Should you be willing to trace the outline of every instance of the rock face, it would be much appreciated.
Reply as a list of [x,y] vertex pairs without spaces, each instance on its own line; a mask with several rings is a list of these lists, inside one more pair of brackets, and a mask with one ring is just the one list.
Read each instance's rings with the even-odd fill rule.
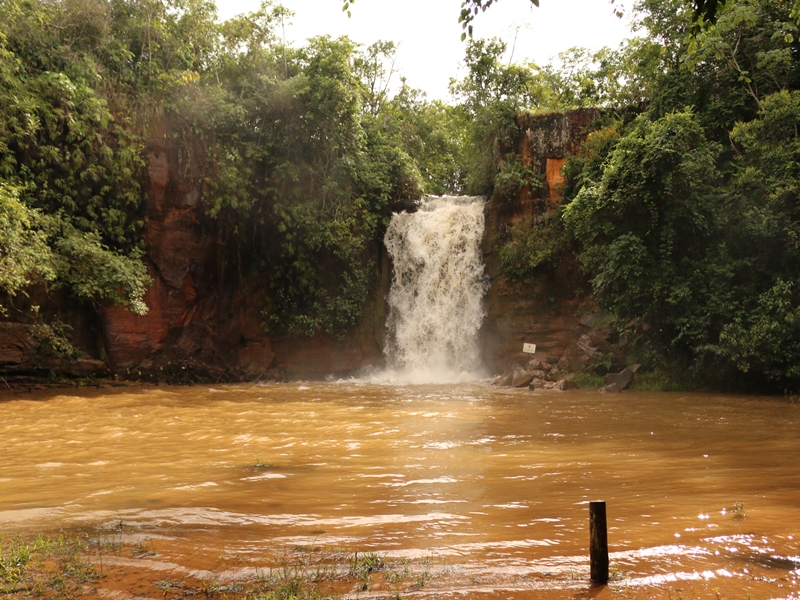
[[[385,300],[389,290],[391,267],[384,251],[375,283],[375,294],[362,322],[342,341],[326,336],[285,338],[263,334],[259,288],[243,286],[228,290],[216,268],[217,237],[203,230],[196,164],[165,130],[154,135],[148,144],[148,222],[146,234],[150,272],[155,282],[146,299],[152,311],[141,318],[114,306],[103,310],[103,341],[110,364],[117,370],[137,368],[157,369],[176,361],[221,365],[243,378],[273,377],[308,378],[352,372],[368,364],[381,365],[385,318]],[[569,154],[575,153],[600,113],[595,109],[581,109],[562,114],[522,115],[516,120],[520,133],[514,150],[522,162],[542,176],[543,186],[532,190],[525,187],[514,201],[491,199],[486,205],[483,253],[491,286],[485,300],[487,315],[481,333],[484,357],[490,370],[504,370],[516,363],[526,374],[518,373],[512,385],[527,387],[535,378],[559,383],[559,371],[580,370],[598,360],[614,355],[604,314],[587,319],[593,313],[576,286],[582,279],[577,265],[566,261],[533,284],[512,284],[505,280],[494,251],[506,228],[521,219],[537,217],[555,209],[561,200],[562,176],[560,170]],[[523,342],[537,343],[536,356],[521,353]],[[415,210],[413,201],[395,205],[395,209]],[[581,307],[586,314],[581,320],[574,315]],[[532,358],[539,361],[539,366],[527,365]]]
[[[524,165],[529,166],[542,177],[543,185],[535,189],[523,188],[518,197],[510,202],[505,199],[493,198],[486,204],[486,232],[483,246],[485,266],[491,284],[485,299],[487,315],[481,333],[485,359],[490,370],[506,371],[510,364],[524,364],[532,357],[522,353],[523,343],[535,343],[537,347],[536,360],[558,362],[561,369],[578,370],[585,368],[601,349],[591,338],[580,339],[595,328],[583,326],[575,314],[585,301],[576,286],[583,278],[574,262],[565,261],[557,268],[531,283],[513,283],[506,280],[495,251],[507,228],[523,219],[533,219],[545,215],[560,203],[563,179],[560,170],[569,154],[576,152],[600,112],[594,109],[580,109],[561,114],[518,117],[517,124],[520,130],[515,151]],[[578,339],[585,348],[578,348]]]
[[620,392],[627,388],[633,381],[635,372],[641,367],[638,363],[627,367],[618,373],[609,373],[605,375],[605,381],[606,385],[599,390],[604,393],[615,392]]
[[342,341],[322,334],[312,338],[271,336],[264,333],[262,316],[265,281],[227,283],[220,272],[218,235],[205,217],[201,197],[202,168],[190,143],[174,136],[171,124],[165,120],[150,134],[145,150],[147,161],[145,259],[153,283],[144,299],[150,311],[141,317],[119,306],[78,309],[71,298],[39,299],[47,318],[61,320],[72,328],[69,336],[85,357],[78,361],[55,361],[39,356],[28,324],[0,322],[0,365],[6,374],[31,373],[46,374],[48,369],[75,376],[108,374],[108,369],[125,377],[182,382],[271,378],[319,378],[332,374],[349,374],[367,365],[381,364],[384,322],[383,297],[387,294],[391,270],[387,260],[380,261],[374,284],[375,294],[362,322]]
[[0,323],[0,364],[5,367],[21,365],[31,361],[33,357],[35,349],[31,336],[30,326],[20,323],[7,322],[5,323]]
[[121,307],[108,306],[101,309],[107,355],[112,367],[119,371],[137,367],[145,360],[152,361],[156,353],[170,354],[180,361],[192,358],[205,361],[219,359],[218,336],[219,326],[215,268],[216,237],[202,233],[200,221],[201,215],[198,163],[185,153],[189,150],[174,143],[165,123],[163,129],[154,133],[146,147],[148,184],[147,189],[147,223],[144,235],[147,251],[147,265],[153,284],[144,299],[150,311],[145,315],[136,315]]
[[110,374],[108,367],[102,360],[84,357],[71,359],[59,358],[42,353],[37,346],[37,338],[34,325],[14,322],[0,322],[0,367],[4,382],[6,376],[22,380],[39,375],[52,372],[72,377],[87,377],[106,376]]
[[[191,150],[174,142],[166,125],[148,141],[147,261],[154,284],[145,298],[151,312],[141,317],[115,306],[102,309],[102,342],[109,364],[117,371],[154,372],[174,364],[216,365],[241,378],[279,377],[308,378],[350,373],[368,364],[379,365],[382,359],[386,294],[389,290],[391,266],[384,257],[376,281],[376,293],[363,322],[343,341],[326,336],[286,338],[263,334],[259,289],[245,286],[228,289],[216,269],[217,238],[204,229],[196,160],[192,160]],[[534,190],[523,189],[515,202],[490,200],[486,207],[486,232],[482,250],[491,286],[486,298],[487,316],[481,334],[487,366],[498,371],[510,364],[520,364],[526,374],[518,373],[512,385],[528,387],[535,378],[559,383],[550,370],[579,370],[608,350],[601,324],[583,324],[574,316],[580,305],[574,285],[580,280],[576,264],[563,264],[546,278],[531,284],[511,284],[504,279],[494,251],[504,228],[521,219],[538,216],[554,209],[561,200],[561,169],[568,155],[575,152],[599,113],[589,108],[559,114],[518,117],[520,131],[516,151],[523,163],[541,175],[544,185]],[[531,357],[548,366],[543,377],[527,364]],[[535,357],[520,352],[524,341],[538,344]],[[414,210],[413,203],[401,207]]]
[[554,209],[562,200],[563,177],[560,171],[569,155],[577,153],[582,143],[601,114],[598,109],[584,108],[561,113],[534,115],[523,114],[517,117],[516,124],[519,130],[514,151],[524,166],[532,168],[534,172],[541,177],[542,183],[541,187],[522,189],[518,197],[511,202],[504,199],[490,204],[490,211],[495,217],[495,227],[502,227],[511,224],[521,217],[540,215]]
[[[373,302],[365,320],[343,341],[322,334],[312,338],[269,336],[262,331],[261,298],[266,294],[256,285],[241,285],[231,288],[222,283],[216,255],[219,249],[216,236],[204,227],[199,185],[202,173],[196,172],[198,162],[185,154],[191,150],[173,143],[166,129],[150,139],[147,146],[148,172],[148,221],[145,236],[149,271],[154,282],[145,299],[151,310],[144,316],[137,316],[120,307],[105,307],[102,312],[107,354],[113,368],[118,371],[134,369],[152,372],[174,363],[189,363],[226,370],[233,378],[250,379],[264,377],[318,378],[333,373],[347,373],[382,360],[383,323]],[[379,273],[378,288],[384,280]]]
[[[85,362],[55,365],[61,372],[102,373],[106,365],[122,375],[159,377],[161,372],[192,373],[181,381],[191,382],[193,377],[209,379],[311,378],[353,372],[367,365],[381,365],[385,318],[385,300],[390,287],[391,265],[380,247],[374,250],[382,256],[374,283],[374,293],[364,318],[343,341],[322,335],[311,338],[274,336],[263,333],[261,309],[264,282],[230,284],[219,267],[217,234],[204,218],[200,186],[202,172],[190,146],[175,136],[166,121],[150,135],[147,145],[146,263],[154,283],[144,299],[151,310],[142,317],[116,306],[75,308],[68,298],[58,298],[43,309],[72,327],[71,339],[83,352]],[[568,155],[575,152],[598,113],[590,108],[559,114],[518,117],[519,134],[515,151],[521,161],[542,176],[542,186],[532,190],[525,187],[514,201],[491,199],[486,205],[483,251],[490,287],[485,299],[486,317],[481,333],[484,359],[491,370],[508,371],[513,364],[520,367],[511,384],[518,386],[569,386],[559,376],[565,371],[578,370],[614,354],[602,316],[580,319],[575,316],[579,309],[592,314],[591,305],[575,287],[582,278],[576,265],[567,260],[532,283],[512,283],[505,280],[495,250],[506,228],[521,219],[541,217],[561,202],[562,167]],[[9,373],[51,368],[54,363],[41,362],[28,324],[0,322],[0,364]],[[521,353],[525,341],[538,345],[536,355]],[[415,209],[412,203],[395,208]]]

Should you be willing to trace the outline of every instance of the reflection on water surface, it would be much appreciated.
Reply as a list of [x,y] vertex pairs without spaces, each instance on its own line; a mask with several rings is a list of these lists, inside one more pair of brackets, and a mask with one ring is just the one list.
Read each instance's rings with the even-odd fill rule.
[[503,589],[506,597],[541,588],[571,590],[587,587],[588,500],[603,499],[608,503],[612,569],[619,580],[611,585],[633,597],[651,597],[652,590],[683,589],[728,597],[800,598],[800,465],[799,406],[772,399],[692,394],[599,394],[590,391],[537,393],[473,384],[442,386],[395,386],[352,382],[106,390],[4,398],[0,426],[0,534],[123,522],[163,541],[162,556],[189,569],[209,569],[222,554],[257,558],[268,548],[308,544],[348,551],[372,551],[392,557],[431,557],[458,575],[443,579],[438,590]]

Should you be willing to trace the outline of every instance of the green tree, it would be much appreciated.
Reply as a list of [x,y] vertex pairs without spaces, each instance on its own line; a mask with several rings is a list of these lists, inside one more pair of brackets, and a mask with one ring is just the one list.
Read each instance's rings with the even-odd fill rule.
[[[5,290],[10,296],[34,284],[50,282],[53,287],[65,286],[80,299],[96,301],[107,299],[122,303],[139,313],[147,311],[141,300],[150,282],[139,248],[139,233],[143,224],[141,176],[144,164],[141,139],[128,128],[123,117],[114,114],[95,88],[102,79],[92,55],[97,36],[102,36],[105,4],[89,2],[72,5],[31,3],[3,0],[0,10],[8,29],[5,36],[0,36],[0,160],[0,183],[4,186],[7,208],[17,203],[25,208],[6,211],[6,222],[33,254],[36,264],[18,262],[16,283],[6,282]],[[77,268],[68,268],[79,249],[83,260],[91,256],[101,257],[96,269],[90,269],[88,261],[74,263]]]
[[[38,282],[54,281],[56,274],[53,265],[53,256],[44,232],[38,229],[39,213],[29,208],[19,200],[18,191],[0,181],[0,289],[4,295],[12,298],[18,293]],[[6,314],[7,308],[0,304],[0,314]]]
[[716,78],[733,91],[740,91],[755,108],[760,110],[763,96],[782,90],[796,88],[800,82],[800,66],[796,58],[800,48],[798,36],[798,25],[790,18],[791,4],[788,0],[735,0],[727,3],[718,15],[715,26],[699,34],[690,46],[687,61],[691,69],[698,70],[702,65],[713,64],[716,69]]
[[619,49],[604,48],[594,53],[582,48],[573,48],[559,54],[559,68],[556,72],[551,66],[546,69],[555,97],[554,105],[561,109],[584,107],[603,107],[613,109],[643,110],[652,96],[653,88],[664,65],[665,50],[661,45],[647,38],[636,37],[623,41]]
[[736,124],[731,137],[741,149],[732,185],[737,211],[741,215],[740,226],[735,230],[736,252],[746,258],[749,268],[739,281],[743,310],[722,328],[719,345],[712,348],[718,354],[731,360],[741,371],[764,375],[770,380],[786,385],[800,382],[800,374],[797,370],[800,345],[800,293],[795,284],[800,275],[800,139],[797,134],[800,123],[800,92],[783,91],[763,98],[760,116],[750,122]]
[[465,50],[465,63],[469,72],[461,81],[451,80],[450,90],[464,116],[463,121],[467,126],[468,136],[466,189],[472,193],[484,194],[492,191],[499,168],[505,167],[506,178],[512,181],[529,183],[514,153],[514,146],[518,130],[516,119],[518,113],[548,105],[551,90],[544,82],[539,70],[533,65],[505,64],[502,58],[506,50],[506,44],[497,38],[490,40],[469,40]]
[[[718,231],[716,216],[721,206],[715,184],[719,178],[715,164],[718,148],[707,140],[694,114],[686,112],[668,115],[656,121],[640,118],[630,133],[620,139],[611,152],[599,181],[587,183],[565,208],[563,217],[567,229],[580,245],[579,257],[590,278],[597,299],[622,320],[640,319],[653,324],[668,343],[694,348],[710,339],[716,311],[729,299],[714,263],[709,264],[709,252],[716,246]],[[714,250],[724,253],[724,247]]]
[[363,51],[346,38],[317,37],[299,49],[282,47],[271,32],[283,14],[266,4],[256,13],[241,16],[221,26],[219,69],[202,75],[178,109],[187,119],[187,134],[204,139],[205,202],[222,241],[221,268],[224,277],[237,277],[241,283],[256,273],[267,274],[268,288],[264,320],[271,331],[312,335],[321,331],[340,336],[357,321],[366,303],[374,271],[374,261],[392,201],[421,193],[422,180],[400,134],[405,114],[397,109],[387,85],[394,49],[391,43],[378,43]]

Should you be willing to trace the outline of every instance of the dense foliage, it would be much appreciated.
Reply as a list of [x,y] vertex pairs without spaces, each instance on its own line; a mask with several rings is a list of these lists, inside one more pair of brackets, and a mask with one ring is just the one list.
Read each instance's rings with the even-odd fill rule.
[[636,5],[641,26],[650,36],[627,42],[619,51],[604,50],[593,55],[577,49],[562,56],[563,69],[553,74],[564,106],[606,106],[604,121],[565,168],[567,201],[560,216],[513,231],[500,252],[510,278],[529,278],[557,252],[575,252],[589,279],[597,302],[616,316],[619,327],[638,335],[637,359],[653,367],[690,368],[700,379],[730,385],[738,382],[796,390],[800,384],[800,299],[798,258],[800,149],[800,42],[790,0],[731,0],[716,12],[716,24],[693,34],[694,12],[690,2],[643,0]]
[[137,233],[141,227],[141,141],[125,124],[122,116],[114,115],[96,89],[102,75],[77,33],[82,29],[91,31],[91,24],[63,6],[5,0],[0,5],[5,33],[0,35],[0,197],[4,225],[0,234],[0,253],[4,266],[0,287],[9,301],[0,305],[5,312],[15,295],[36,282],[69,289],[75,296],[87,300],[109,299],[126,304],[140,314],[148,310],[141,300],[150,281],[142,262]]
[[430,102],[404,84],[391,95],[395,46],[385,41],[364,49],[345,39],[319,37],[300,48],[283,47],[274,32],[289,13],[268,1],[254,13],[219,22],[214,4],[200,0],[62,0],[46,3],[24,0],[0,0],[4,34],[0,35],[0,256],[5,267],[0,282],[4,305],[13,306],[13,297],[37,287],[64,287],[80,300],[122,303],[142,314],[149,280],[143,258],[145,137],[156,127],[166,126],[201,166],[203,177],[198,183],[206,209],[208,234],[218,238],[221,281],[256,279],[269,282],[263,323],[272,331],[342,335],[354,323],[365,305],[390,205],[399,199],[460,190],[465,176],[460,157],[462,129],[451,106]]
[[[0,0],[0,309],[7,315],[21,293],[62,289],[84,303],[120,303],[141,314],[150,281],[145,262],[145,140],[153,130],[165,131],[180,143],[202,176],[194,182],[202,194],[205,233],[216,242],[219,285],[258,286],[263,293],[263,323],[271,332],[342,335],[359,320],[368,300],[387,220],[397,203],[427,193],[493,193],[498,202],[539,187],[541,175],[516,156],[519,113],[597,106],[605,109],[600,123],[566,167],[565,204],[549,214],[516,223],[497,252],[510,279],[526,280],[572,255],[581,263],[596,301],[613,314],[635,343],[630,346],[646,364],[714,374],[721,380],[800,389],[800,189],[800,40],[797,6],[792,0],[729,0],[715,3],[684,0],[639,0],[634,9],[643,35],[595,54],[577,48],[560,55],[558,67],[511,63],[501,40],[468,39],[465,46],[466,77],[451,82],[452,104],[432,101],[395,76],[395,45],[388,41],[361,48],[346,38],[317,37],[300,47],[286,47],[276,34],[289,13],[268,0],[256,12],[220,22],[213,4],[203,0]],[[465,24],[490,2],[466,2]]]

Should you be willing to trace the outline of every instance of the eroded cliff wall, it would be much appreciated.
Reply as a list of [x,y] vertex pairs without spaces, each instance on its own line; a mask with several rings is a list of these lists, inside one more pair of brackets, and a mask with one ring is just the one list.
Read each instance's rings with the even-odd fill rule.
[[264,331],[264,309],[268,283],[257,273],[244,278],[225,278],[220,272],[221,242],[212,222],[204,217],[199,188],[202,174],[194,172],[198,163],[191,155],[191,146],[175,142],[167,130],[148,141],[148,221],[145,236],[149,270],[154,283],[145,299],[151,311],[141,317],[119,307],[105,307],[102,311],[104,339],[112,369],[157,377],[163,373],[180,381],[181,371],[195,371],[198,377],[213,379],[215,373],[226,379],[291,378],[317,378],[332,374],[350,373],[364,366],[381,363],[384,320],[382,299],[386,293],[386,262],[378,261],[371,300],[360,323],[343,340],[320,334],[313,337],[268,335]]
[[[144,299],[150,311],[138,316],[124,307],[112,305],[83,306],[75,299],[34,289],[33,297],[17,299],[20,309],[0,323],[0,375],[4,380],[39,381],[45,378],[106,376],[116,375],[125,379],[181,383],[288,378],[319,378],[332,374],[348,374],[368,365],[381,365],[385,321],[384,298],[388,293],[390,266],[381,247],[373,249],[378,258],[368,304],[360,321],[343,340],[321,334],[313,337],[268,335],[265,331],[265,303],[269,282],[257,272],[235,278],[223,273],[222,245],[215,221],[207,217],[201,197],[202,174],[196,141],[183,139],[179,128],[165,120],[153,129],[146,143],[146,225],[143,233],[148,271],[153,282]],[[28,317],[32,305],[41,305],[42,322],[65,323],[67,337],[81,352],[81,359],[48,357],[36,335],[36,322]]]
[[[69,337],[82,352],[81,360],[58,360],[38,352],[34,323],[0,321],[0,372],[4,376],[39,376],[52,372],[78,376],[106,376],[115,373],[125,378],[176,382],[248,380],[283,378],[312,378],[353,373],[366,366],[382,366],[387,297],[391,279],[391,265],[381,244],[372,249],[378,258],[369,303],[361,320],[343,340],[324,335],[287,337],[265,334],[263,310],[268,283],[258,276],[240,279],[223,276],[220,264],[221,241],[213,221],[205,217],[201,194],[202,174],[191,144],[177,136],[166,121],[154,130],[147,143],[146,261],[153,284],[144,299],[151,310],[141,317],[119,306],[82,306],[63,296],[28,298],[28,304],[41,303],[46,319],[62,321],[71,327]],[[586,109],[560,114],[519,116],[516,155],[542,178],[540,188],[523,188],[516,199],[491,198],[486,205],[486,224],[483,251],[490,287],[486,297],[486,320],[481,331],[484,359],[491,371],[498,372],[532,358],[521,352],[523,343],[536,343],[540,360],[554,363],[586,358],[575,344],[590,332],[591,320],[582,323],[577,315],[592,309],[576,285],[582,280],[576,265],[568,260],[533,282],[511,283],[505,278],[496,252],[509,227],[523,219],[538,218],[556,209],[561,201],[562,167],[568,155],[575,152],[599,115],[597,110]]]
[[591,303],[580,288],[582,278],[577,265],[568,257],[564,257],[557,268],[542,273],[541,277],[529,282],[510,282],[505,277],[497,253],[498,246],[506,239],[508,228],[525,219],[535,220],[557,209],[562,200],[562,168],[568,156],[576,152],[600,115],[597,109],[579,109],[563,113],[518,116],[517,122],[519,130],[515,151],[525,167],[531,167],[541,180],[541,187],[524,187],[516,198],[492,197],[486,205],[486,232],[483,245],[485,262],[490,285],[486,298],[486,320],[481,332],[486,363],[495,372],[505,371],[513,365],[526,363],[532,356],[522,353],[523,343],[537,344],[537,359],[553,364],[562,360],[562,367],[576,368],[581,366],[570,358],[575,352],[577,341],[590,330],[578,315],[583,311],[592,311]]

